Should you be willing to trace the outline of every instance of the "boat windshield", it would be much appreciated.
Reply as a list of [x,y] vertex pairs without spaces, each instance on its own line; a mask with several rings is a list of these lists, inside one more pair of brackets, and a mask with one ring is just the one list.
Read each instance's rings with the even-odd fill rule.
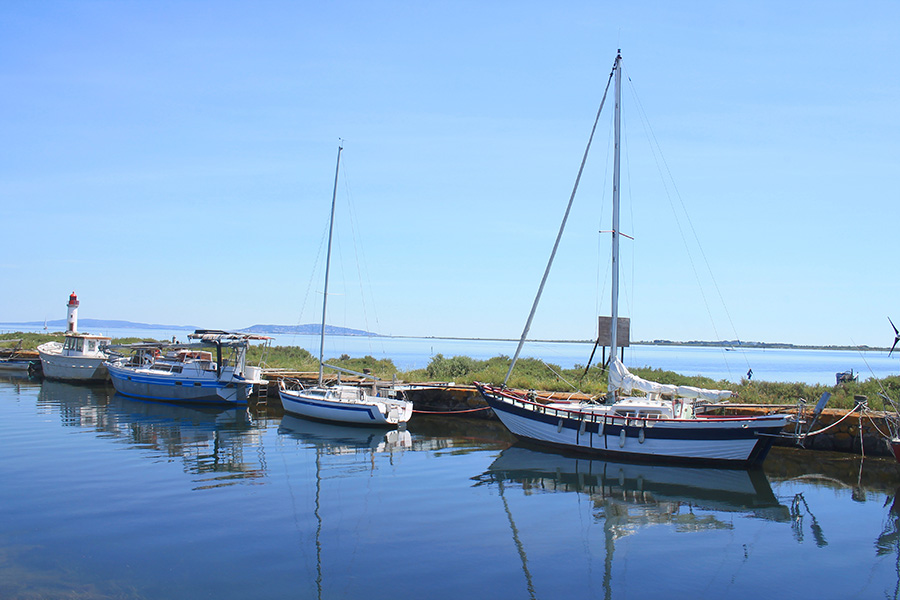
[[64,345],[64,349],[69,350],[83,351],[84,347],[84,339],[79,337],[66,337]]

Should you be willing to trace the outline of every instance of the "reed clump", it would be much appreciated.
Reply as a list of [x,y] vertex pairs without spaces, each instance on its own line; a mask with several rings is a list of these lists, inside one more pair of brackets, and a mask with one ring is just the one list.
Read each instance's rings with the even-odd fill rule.
[[[0,344],[5,340],[22,339],[22,349],[36,349],[37,346],[51,341],[57,341],[62,342],[64,339],[64,333],[45,334],[25,332],[0,333]],[[8,343],[3,345],[8,347]]]

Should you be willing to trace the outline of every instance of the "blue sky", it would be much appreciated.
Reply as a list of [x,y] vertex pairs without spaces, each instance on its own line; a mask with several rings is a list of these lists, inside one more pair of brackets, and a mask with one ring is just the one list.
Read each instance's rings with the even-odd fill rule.
[[[567,201],[617,47],[622,47],[626,76],[622,230],[636,238],[623,244],[623,313],[632,318],[632,339],[734,339],[815,344],[891,344],[890,316],[900,323],[896,236],[900,213],[900,2],[886,2],[273,2],[45,2],[0,3],[0,196],[4,213],[0,323],[62,318],[70,291],[81,299],[80,317],[233,328],[260,323],[293,324],[319,320],[323,237],[331,196],[338,139],[344,139],[330,323],[395,335],[516,337],[520,334]],[[531,332],[533,338],[586,339],[596,335],[596,315],[609,313],[608,237],[609,221],[609,117],[603,116],[567,234]]]

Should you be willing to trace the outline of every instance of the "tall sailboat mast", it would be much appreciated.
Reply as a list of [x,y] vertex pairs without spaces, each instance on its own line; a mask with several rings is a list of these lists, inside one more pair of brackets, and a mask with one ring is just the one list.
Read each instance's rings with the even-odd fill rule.
[[328,242],[325,275],[323,305],[320,335],[320,349],[319,360],[318,383],[319,387],[323,384],[324,354],[324,345],[329,276],[331,252],[337,190],[339,169],[340,165],[340,158],[342,150],[342,142],[338,149],[336,169],[335,174],[333,196],[332,200]]
[[612,241],[612,281],[610,338],[611,350],[611,361],[617,360],[618,346],[618,329],[617,325],[618,317],[619,271],[619,211],[620,175],[621,110],[621,50],[618,50],[615,65],[615,101],[614,124],[614,157],[613,190]]

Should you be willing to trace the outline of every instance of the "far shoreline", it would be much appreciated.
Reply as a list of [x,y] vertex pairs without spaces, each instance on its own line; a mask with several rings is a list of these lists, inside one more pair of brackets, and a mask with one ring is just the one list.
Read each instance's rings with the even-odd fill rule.
[[[659,339],[630,342],[630,346],[723,348],[730,351],[764,349],[855,351],[874,352],[890,351],[889,347],[874,347],[866,345],[808,345],[777,342],[745,342],[736,340],[714,341],[693,340],[685,342]],[[395,335],[375,333],[329,325],[328,337],[369,337],[397,339],[446,340],[462,341],[518,343],[519,339],[513,338],[449,336]],[[85,319],[85,326],[92,328],[113,328],[123,330],[131,329],[149,331],[193,331],[199,327],[134,323],[127,321],[110,321],[91,319]],[[249,332],[274,335],[319,335],[319,331],[286,331],[286,329],[297,326],[274,326],[272,330],[265,329],[265,325],[254,325],[249,327],[231,330],[238,332]],[[579,344],[595,344],[595,339],[527,339],[530,343]],[[34,330],[40,328],[43,323],[37,322],[22,322],[18,323],[0,323],[0,328],[22,328]],[[34,333],[63,334],[65,331],[34,331]],[[47,323],[55,328],[59,326],[59,321],[55,320]]]
[[[665,340],[654,340],[652,341],[639,341],[631,342],[630,346],[662,346],[726,348],[730,350],[761,349],[833,350],[838,351],[888,351],[889,347],[873,347],[865,345],[856,346],[848,345],[830,345],[826,346],[814,345],[802,345],[774,342],[730,342],[692,341],[684,342]],[[463,341],[504,342],[518,343],[518,339],[508,338],[445,336],[382,335],[378,334],[372,336],[400,339],[454,340]],[[528,339],[527,342],[542,343],[578,343],[593,344],[596,340],[580,339]]]

